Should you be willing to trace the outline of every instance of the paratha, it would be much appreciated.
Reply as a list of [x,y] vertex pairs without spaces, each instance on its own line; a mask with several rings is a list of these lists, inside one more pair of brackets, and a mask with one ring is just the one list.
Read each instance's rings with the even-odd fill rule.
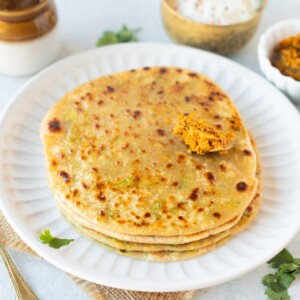
[[254,198],[250,204],[237,224],[232,227],[217,234],[195,241],[189,243],[179,244],[152,244],[146,243],[128,242],[109,237],[89,228],[79,225],[76,217],[74,218],[72,214],[68,215],[64,214],[65,218],[83,235],[92,240],[109,246],[116,249],[123,251],[153,252],[164,251],[189,251],[210,246],[220,241],[227,237],[232,236],[241,231],[250,223],[255,216],[260,207],[261,201],[261,192],[259,187]]
[[[163,244],[183,244],[195,241],[206,238],[224,231],[232,227],[239,222],[243,214],[236,217],[232,220],[222,225],[212,229],[189,235],[181,235],[167,236],[153,235],[149,236],[141,235],[123,234],[110,231],[96,226],[85,219],[65,205],[61,202],[57,202],[57,205],[63,214],[69,219],[77,220],[76,225],[78,227],[82,226],[98,232],[109,237],[120,240],[130,242],[142,243]],[[71,218],[67,217],[71,215]]]
[[[105,247],[112,251],[132,258],[145,260],[155,262],[165,262],[178,261],[182,260],[189,259],[203,255],[223,245],[227,242],[236,234],[246,228],[248,224],[252,221],[259,209],[261,202],[262,197],[261,196],[255,198],[249,207],[251,209],[253,209],[253,213],[250,215],[245,214],[237,225],[233,227],[233,230],[229,228],[228,232],[221,233],[216,236],[212,236],[199,243],[201,247],[191,247],[194,249],[187,250],[183,250],[181,244],[181,250],[177,245],[173,245],[173,250],[153,251],[129,251],[124,249],[120,249],[101,243]],[[184,246],[188,249],[190,246]]]
[[[80,217],[87,220],[99,229],[124,235],[155,236],[186,236],[216,228],[233,220],[243,213],[253,198],[257,189],[256,168],[256,156],[251,146],[250,138],[236,109],[227,95],[215,84],[205,76],[186,70],[168,67],[153,67],[119,73],[94,80],[79,87],[65,96],[49,111],[42,123],[41,134],[44,146],[49,184],[59,202],[65,204]],[[234,147],[225,154],[211,153],[201,156],[192,153],[188,153],[183,141],[172,134],[179,115],[194,112],[218,130],[233,132],[237,137]]]
[[[262,170],[257,148],[252,137],[251,138],[253,148],[257,156],[257,168],[256,175],[258,179],[258,187],[254,198],[243,214],[243,215],[237,224],[221,232],[199,240],[188,243],[180,244],[155,244],[131,242],[125,242],[102,234],[96,231],[78,224],[76,216],[69,214],[63,209],[61,209],[66,219],[83,235],[95,241],[110,247],[115,251],[119,251],[122,253],[127,253],[128,256],[133,255],[135,258],[143,256],[153,261],[158,257],[162,260],[162,256],[155,256],[156,252],[164,251],[164,257],[166,257],[166,251],[173,253],[170,257],[174,257],[174,252],[189,252],[189,255],[192,255],[190,251],[193,251],[199,255],[199,251],[195,252],[201,248],[203,250],[202,254],[206,253],[213,245],[218,246],[220,241],[232,237],[239,232],[245,229],[258,213],[262,200]],[[155,255],[148,255],[141,252],[154,252]]]

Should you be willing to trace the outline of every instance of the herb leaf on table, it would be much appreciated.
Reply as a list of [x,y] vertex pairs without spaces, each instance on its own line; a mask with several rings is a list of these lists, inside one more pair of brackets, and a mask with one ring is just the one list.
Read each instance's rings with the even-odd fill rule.
[[40,233],[40,240],[41,240],[43,244],[48,244],[49,246],[49,247],[57,249],[61,248],[61,247],[69,245],[70,243],[74,241],[74,239],[62,239],[54,237],[51,235],[50,230],[46,229],[48,230],[44,230],[44,232]]
[[272,259],[268,263],[272,268],[277,269],[275,273],[264,276],[262,280],[263,285],[267,286],[265,293],[270,300],[290,300],[290,297],[288,293],[288,289],[292,283],[296,278],[296,274],[300,272],[300,259],[296,258],[296,260],[287,249],[284,249]]
[[105,31],[101,37],[99,39],[96,45],[97,47],[114,44],[121,43],[133,42],[138,41],[136,34],[141,29],[136,29],[132,30],[123,25],[123,26],[120,30],[115,32],[111,31]]

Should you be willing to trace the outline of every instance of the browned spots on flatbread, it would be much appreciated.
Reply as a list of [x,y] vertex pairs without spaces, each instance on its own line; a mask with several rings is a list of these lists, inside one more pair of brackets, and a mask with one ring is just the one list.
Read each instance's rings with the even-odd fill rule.
[[250,206],[248,206],[246,210],[249,212],[252,212],[253,208]]
[[142,112],[138,110],[135,110],[132,114],[132,118],[135,119],[139,118],[140,116],[141,118]]
[[185,209],[185,205],[187,205],[183,202],[179,202],[177,205],[177,208],[181,209]]
[[163,74],[167,73],[167,68],[160,68],[159,71],[160,74]]
[[67,172],[63,171],[60,171],[59,174],[63,179],[65,183],[71,182],[70,181],[70,176]]
[[214,87],[214,85],[210,80],[206,79],[204,79],[204,81],[208,87]]
[[73,194],[74,197],[77,197],[79,194],[79,190],[78,189],[74,189]]
[[61,132],[62,128],[61,121],[56,118],[55,118],[50,121],[49,120],[48,127],[49,131],[53,133],[56,133]]
[[106,201],[106,197],[103,193],[99,193],[97,196],[97,199],[102,202]]
[[251,156],[252,152],[250,150],[246,149],[244,149],[243,152],[246,156]]
[[176,187],[180,184],[178,183],[180,182],[176,181],[172,183],[172,186]]
[[111,93],[113,93],[115,89],[111,86],[107,86],[106,88],[106,92]]
[[196,77],[197,79],[198,75],[199,74],[192,72],[187,74],[189,75],[188,76],[192,77]]
[[211,91],[210,95],[208,96],[210,97],[214,100],[217,99],[215,100],[223,101],[226,97],[227,96],[223,93],[219,91]]
[[219,167],[221,171],[225,172],[227,169],[227,168],[224,164],[220,164]]
[[186,156],[182,154],[179,154],[177,157],[177,162],[180,164],[181,163],[185,160]]
[[189,200],[190,199],[193,201],[197,200],[199,195],[199,188],[196,188],[192,190],[189,196]]
[[221,214],[218,212],[216,212],[212,215],[215,217],[219,219],[220,217],[221,219]]
[[208,181],[212,184],[214,184],[216,181],[215,175],[211,172],[207,172],[205,173],[204,174],[204,175]]
[[237,182],[236,189],[241,192],[246,191],[247,187],[247,184],[244,182],[239,182],[238,184]]
[[81,182],[82,185],[84,189],[88,189],[88,185],[84,182]]
[[167,169],[169,169],[173,167],[173,164],[171,163],[167,163],[166,166]]
[[145,219],[146,218],[147,218],[151,217],[151,213],[147,212],[144,214]]
[[127,142],[122,146],[122,150],[125,150],[129,148],[130,144]]
[[185,96],[185,99],[184,97],[185,102],[189,102],[193,99],[189,96]]
[[195,166],[196,170],[202,170],[202,165],[198,164]]
[[165,135],[165,130],[161,129],[157,129],[157,131],[158,135],[163,136]]

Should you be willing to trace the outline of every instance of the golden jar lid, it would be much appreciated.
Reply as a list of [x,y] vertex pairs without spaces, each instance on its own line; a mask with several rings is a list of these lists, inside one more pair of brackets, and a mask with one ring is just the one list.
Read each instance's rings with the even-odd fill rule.
[[51,30],[57,24],[57,15],[55,5],[53,0],[39,0],[41,1],[26,0],[2,1],[0,0],[0,40],[9,42],[30,40],[42,36]]

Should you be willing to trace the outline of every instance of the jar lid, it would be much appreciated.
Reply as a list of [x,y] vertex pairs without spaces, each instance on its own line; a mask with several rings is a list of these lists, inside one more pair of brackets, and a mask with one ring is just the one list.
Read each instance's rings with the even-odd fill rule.
[[[57,21],[57,14],[53,0],[44,0],[34,1],[26,0],[26,2],[15,0],[16,5],[3,3],[2,7],[7,9],[0,9],[0,40],[5,41],[21,41],[33,39],[43,35],[52,29],[55,25]],[[23,2],[22,4],[17,4],[17,2]]]

